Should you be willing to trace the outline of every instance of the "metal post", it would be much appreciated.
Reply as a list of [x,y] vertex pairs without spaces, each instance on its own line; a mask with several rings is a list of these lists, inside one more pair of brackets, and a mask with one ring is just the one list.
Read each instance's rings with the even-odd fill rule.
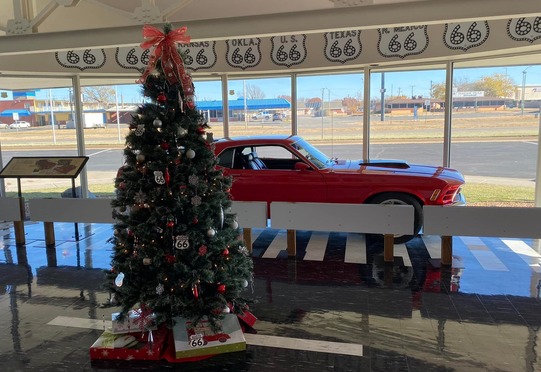
[[230,137],[229,136],[229,110],[228,87],[228,82],[227,75],[225,74],[221,76],[222,90],[222,102],[223,122],[223,126],[224,138]]
[[453,102],[452,98],[453,72],[453,62],[448,62],[446,69],[445,103],[444,124],[444,132],[443,155],[443,161],[442,159],[443,166],[448,167],[450,166],[451,123],[452,116]]
[[[83,113],[83,105],[81,97],[81,89],[80,76],[77,75],[72,77],[72,82],[74,90],[75,116],[74,120],[76,132],[78,156],[85,156],[84,126]],[[84,167],[80,173],[80,178],[81,198],[88,198],[88,180],[86,167]]]
[[291,77],[291,114],[290,112],[291,118],[291,131],[292,135],[297,135],[298,133],[297,109],[297,74],[292,72]]

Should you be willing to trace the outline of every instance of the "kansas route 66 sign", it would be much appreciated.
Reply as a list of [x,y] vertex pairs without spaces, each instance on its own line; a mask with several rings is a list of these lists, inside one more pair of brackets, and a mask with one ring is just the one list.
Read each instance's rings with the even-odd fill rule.
[[378,29],[379,38],[378,43],[378,52],[384,57],[397,57],[404,58],[409,55],[414,55],[421,54],[428,46],[429,41],[427,31],[427,25],[423,26],[409,26],[389,28],[384,28]]
[[192,42],[188,45],[182,45],[181,49],[183,53],[184,61],[186,68],[196,71],[200,69],[205,69],[212,68],[216,64],[217,60],[217,56],[215,48],[217,42],[213,41],[204,41],[200,42]]

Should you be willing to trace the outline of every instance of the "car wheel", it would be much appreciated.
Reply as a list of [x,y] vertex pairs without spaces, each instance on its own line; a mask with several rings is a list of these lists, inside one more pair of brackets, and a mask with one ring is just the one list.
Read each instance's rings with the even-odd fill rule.
[[413,206],[414,210],[414,235],[395,235],[394,242],[396,244],[400,244],[405,243],[410,240],[414,237],[420,232],[423,222],[423,218],[422,207],[420,203],[416,198],[412,196],[407,194],[397,193],[384,193],[376,196],[369,201],[370,204],[400,205],[409,205]]

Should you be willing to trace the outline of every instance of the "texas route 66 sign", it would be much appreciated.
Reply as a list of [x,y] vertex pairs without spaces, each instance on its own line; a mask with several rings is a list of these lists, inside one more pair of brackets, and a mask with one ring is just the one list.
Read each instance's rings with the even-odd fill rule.
[[240,38],[238,39],[226,40],[227,49],[226,60],[227,64],[235,68],[239,68],[244,69],[257,66],[261,61],[261,52],[260,48],[261,38]]
[[361,30],[347,30],[345,31],[338,31],[328,32],[324,34],[325,42],[325,47],[324,54],[326,59],[332,62],[339,62],[343,64],[347,61],[352,60],[358,57],[362,50],[362,45],[360,40]]
[[397,57],[404,58],[409,55],[416,55],[422,53],[428,46],[429,41],[427,31],[427,25],[423,26],[409,26],[389,28],[384,28],[378,29],[379,38],[378,43],[378,52],[384,57]]

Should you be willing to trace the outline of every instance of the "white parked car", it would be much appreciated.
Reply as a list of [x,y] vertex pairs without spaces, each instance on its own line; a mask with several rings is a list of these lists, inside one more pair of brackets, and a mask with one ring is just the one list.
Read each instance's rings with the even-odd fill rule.
[[272,118],[273,114],[270,112],[265,111],[261,111],[256,114],[255,113],[252,117],[253,120],[263,119],[261,120],[269,120]]
[[25,121],[16,121],[9,125],[10,130],[11,129],[26,128],[30,128],[31,126],[31,124],[29,122]]
[[7,129],[9,127],[8,124],[0,122],[0,129]]

